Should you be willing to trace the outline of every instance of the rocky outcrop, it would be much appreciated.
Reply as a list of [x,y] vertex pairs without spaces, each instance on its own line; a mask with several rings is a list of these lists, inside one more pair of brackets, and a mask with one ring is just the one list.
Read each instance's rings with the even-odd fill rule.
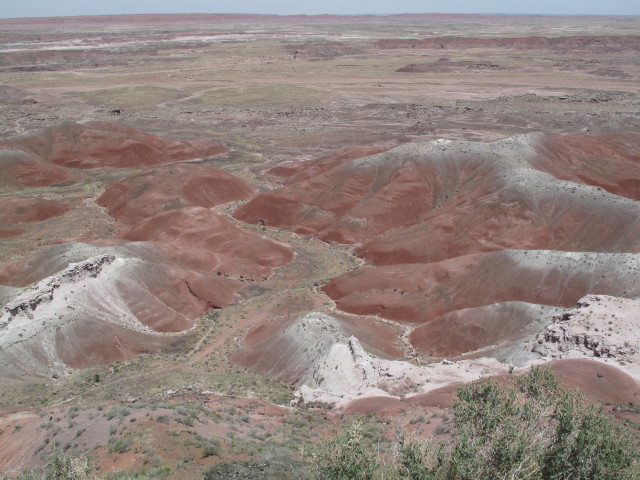
[[115,259],[114,255],[105,254],[99,256],[90,258],[82,262],[70,264],[66,269],[59,273],[43,280],[39,282],[33,287],[9,301],[3,308],[2,316],[0,316],[0,328],[4,327],[17,316],[25,316],[31,319],[33,318],[33,312],[42,305],[47,304],[53,301],[56,290],[68,285],[79,282],[88,277],[96,278],[102,270],[103,266],[111,264]]
[[[314,349],[315,354],[308,358],[309,362],[296,391],[297,402],[311,402],[316,401],[332,403],[340,406],[345,405],[354,399],[365,397],[388,396],[398,397],[406,395],[421,394],[454,382],[472,380],[488,373],[504,373],[508,367],[495,360],[486,358],[456,362],[446,360],[422,366],[405,361],[383,359],[366,351],[355,336],[345,336],[338,327],[339,323],[335,318],[317,313],[300,318],[307,320],[295,323],[301,325],[308,324],[308,320],[313,318],[316,326],[322,331],[334,333],[319,338],[322,348]],[[327,343],[333,336],[333,343]]]
[[587,295],[578,302],[576,308],[568,310],[553,317],[553,324],[549,325],[543,335],[534,346],[533,350],[545,356],[560,358],[581,355],[605,358],[611,358],[626,361],[633,361],[640,351],[640,300],[600,295]]

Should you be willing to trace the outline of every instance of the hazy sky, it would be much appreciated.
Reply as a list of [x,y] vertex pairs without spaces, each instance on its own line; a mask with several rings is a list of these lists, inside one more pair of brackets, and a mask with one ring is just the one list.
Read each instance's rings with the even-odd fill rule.
[[343,14],[366,13],[486,13],[588,15],[640,15],[640,0],[377,0],[101,0],[0,0],[0,17],[53,16],[141,13],[262,13],[285,14],[320,14],[324,13]]

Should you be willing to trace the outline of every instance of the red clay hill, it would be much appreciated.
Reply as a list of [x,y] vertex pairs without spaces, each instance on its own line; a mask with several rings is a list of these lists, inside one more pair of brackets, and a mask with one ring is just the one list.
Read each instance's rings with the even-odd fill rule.
[[[176,163],[186,160],[196,160],[226,152],[226,147],[209,140],[182,141],[152,136],[119,124],[107,122],[91,122],[84,124],[65,124],[40,130],[1,142],[0,147],[15,157],[28,157],[44,168],[29,172],[24,183],[47,185],[58,182],[61,177],[46,178],[47,168],[62,173],[67,180],[80,177],[79,169],[146,168],[108,185],[98,202],[113,218],[115,235],[105,238],[89,232],[0,268],[0,282],[11,294],[0,316],[0,323],[7,339],[16,338],[2,350],[4,374],[19,381],[24,373],[48,375],[61,369],[124,360],[142,352],[158,350],[180,339],[173,334],[192,328],[195,319],[210,310],[228,305],[246,282],[260,281],[271,275],[273,268],[287,263],[294,257],[291,251],[252,232],[243,230],[216,213],[215,206],[249,197],[255,192],[247,183],[220,169],[201,163]],[[2,199],[3,208],[0,221],[8,227],[51,219],[68,211],[79,203],[17,196]],[[66,221],[83,221],[81,217],[70,216]]]
[[206,140],[198,140],[184,141],[153,136],[114,122],[93,121],[82,124],[68,122],[55,126],[33,131],[23,135],[0,142],[0,150],[20,150],[32,156],[59,166],[84,169],[101,168],[134,168],[219,155],[227,151],[225,147],[217,142]]
[[372,155],[343,161],[337,156],[277,169],[271,173],[287,176],[284,188],[260,194],[235,212],[237,218],[254,224],[259,218],[270,225],[288,227],[299,233],[317,236],[325,240],[356,245],[355,252],[371,265],[337,277],[322,288],[341,310],[354,314],[379,316],[414,326],[409,340],[419,353],[439,357],[456,356],[483,349],[503,346],[540,330],[536,323],[546,308],[571,306],[587,292],[624,296],[640,295],[640,265],[632,253],[640,251],[640,209],[636,198],[640,178],[640,136],[636,132],[595,136],[526,134],[490,143],[436,141],[425,144],[407,144]]

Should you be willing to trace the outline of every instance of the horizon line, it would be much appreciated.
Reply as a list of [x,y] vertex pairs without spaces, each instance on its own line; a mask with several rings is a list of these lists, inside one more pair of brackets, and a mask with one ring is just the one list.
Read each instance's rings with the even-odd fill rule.
[[472,13],[468,12],[409,12],[387,13],[319,13],[315,14],[301,13],[289,13],[285,14],[275,13],[256,13],[224,12],[220,13],[202,12],[152,12],[148,13],[109,13],[89,14],[42,16],[0,17],[0,20],[43,19],[68,18],[91,17],[137,16],[160,16],[175,15],[173,16],[185,15],[240,16],[305,17],[348,17],[359,16],[364,17],[368,16],[375,17],[407,16],[412,15],[448,15],[471,16],[527,16],[550,17],[610,17],[639,18],[640,14],[619,14],[569,13],[565,14],[555,13],[519,13],[497,12]]

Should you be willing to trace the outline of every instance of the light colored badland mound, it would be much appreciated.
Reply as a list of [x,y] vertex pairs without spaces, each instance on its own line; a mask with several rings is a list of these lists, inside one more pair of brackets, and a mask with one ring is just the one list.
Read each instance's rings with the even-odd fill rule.
[[384,152],[390,148],[389,146],[361,146],[355,147],[351,146],[343,149],[333,154],[304,162],[297,162],[285,163],[273,168],[268,171],[269,174],[284,178],[284,184],[291,184],[312,178],[330,169],[336,168],[346,163],[356,159]]
[[[240,282],[208,272],[189,270],[165,260],[164,256],[143,245],[108,247],[96,247],[84,244],[64,244],[55,247],[14,267],[28,278],[45,275],[43,279],[21,293],[11,295],[3,308],[0,327],[3,331],[0,364],[3,370],[19,379],[22,375],[43,375],[52,371],[62,373],[66,367],[82,368],[90,365],[128,359],[139,353],[158,350],[177,339],[171,334],[191,329],[195,319],[212,308],[228,304],[242,286]],[[41,267],[27,274],[31,264]],[[67,266],[58,272],[59,267],[67,262]]]
[[261,324],[249,330],[244,339],[245,346],[231,357],[232,362],[294,385],[300,385],[317,362],[325,356],[335,342],[346,343],[351,336],[356,336],[369,351],[384,358],[402,358],[403,354],[398,348],[395,331],[391,326],[369,319],[359,322],[336,318],[322,313],[314,312],[289,321],[272,321]]
[[[355,336],[346,334],[339,319],[319,313],[311,313],[297,319],[279,333],[281,338],[271,337],[271,353],[265,353],[264,359],[278,372],[294,366],[297,376],[295,384],[299,386],[297,393],[300,401],[319,401],[345,405],[355,398],[397,396],[399,390],[423,393],[450,383],[471,380],[479,377],[483,372],[503,372],[508,367],[495,360],[486,358],[459,362],[455,364],[451,362],[435,363],[425,366],[420,366],[404,361],[384,359],[367,352]],[[283,365],[273,364],[268,358],[284,347],[284,352],[277,354]],[[262,373],[274,374],[271,370]]]
[[[400,400],[418,405],[451,406],[458,384],[488,376],[504,376],[509,366],[489,357],[453,362],[446,360],[418,366],[408,362],[384,359],[366,352],[355,336],[347,337],[336,330],[336,319],[319,313],[297,319],[306,327],[310,318],[315,319],[309,335],[321,334],[322,342],[297,345],[313,351],[306,356],[312,365],[300,379],[297,394],[301,401],[321,401],[336,404],[342,411],[371,413],[401,408]],[[637,300],[603,296],[589,295],[581,298],[577,309],[567,309],[554,317],[547,315],[544,321],[548,326],[548,332],[556,332],[559,324],[584,330],[584,322],[589,323],[593,332],[597,327],[605,339],[585,341],[581,332],[576,333],[579,337],[568,335],[559,340],[557,335],[546,335],[537,342],[522,344],[522,348],[532,348],[536,351],[527,364],[512,371],[517,375],[524,374],[533,364],[546,365],[551,350],[554,357],[573,356],[570,360],[555,360],[550,364],[567,388],[580,388],[590,400],[611,404],[636,404],[640,398],[640,364],[637,360],[640,349]],[[602,332],[602,326],[612,326],[611,331]],[[592,349],[592,345],[598,345],[604,349]],[[626,341],[622,332],[630,333]]]
[[133,168],[208,157],[225,153],[227,149],[219,143],[208,140],[176,140],[150,135],[114,122],[93,121],[82,124],[78,124],[70,122],[38,130],[0,142],[0,150],[20,150],[32,156],[59,166],[84,169],[101,168]]
[[594,357],[615,359],[637,365],[640,373],[640,299],[621,298],[612,296],[591,294],[581,298],[574,309],[567,310],[553,317],[553,323],[547,327],[543,335],[534,346],[534,350],[543,355],[558,358],[593,356]]

